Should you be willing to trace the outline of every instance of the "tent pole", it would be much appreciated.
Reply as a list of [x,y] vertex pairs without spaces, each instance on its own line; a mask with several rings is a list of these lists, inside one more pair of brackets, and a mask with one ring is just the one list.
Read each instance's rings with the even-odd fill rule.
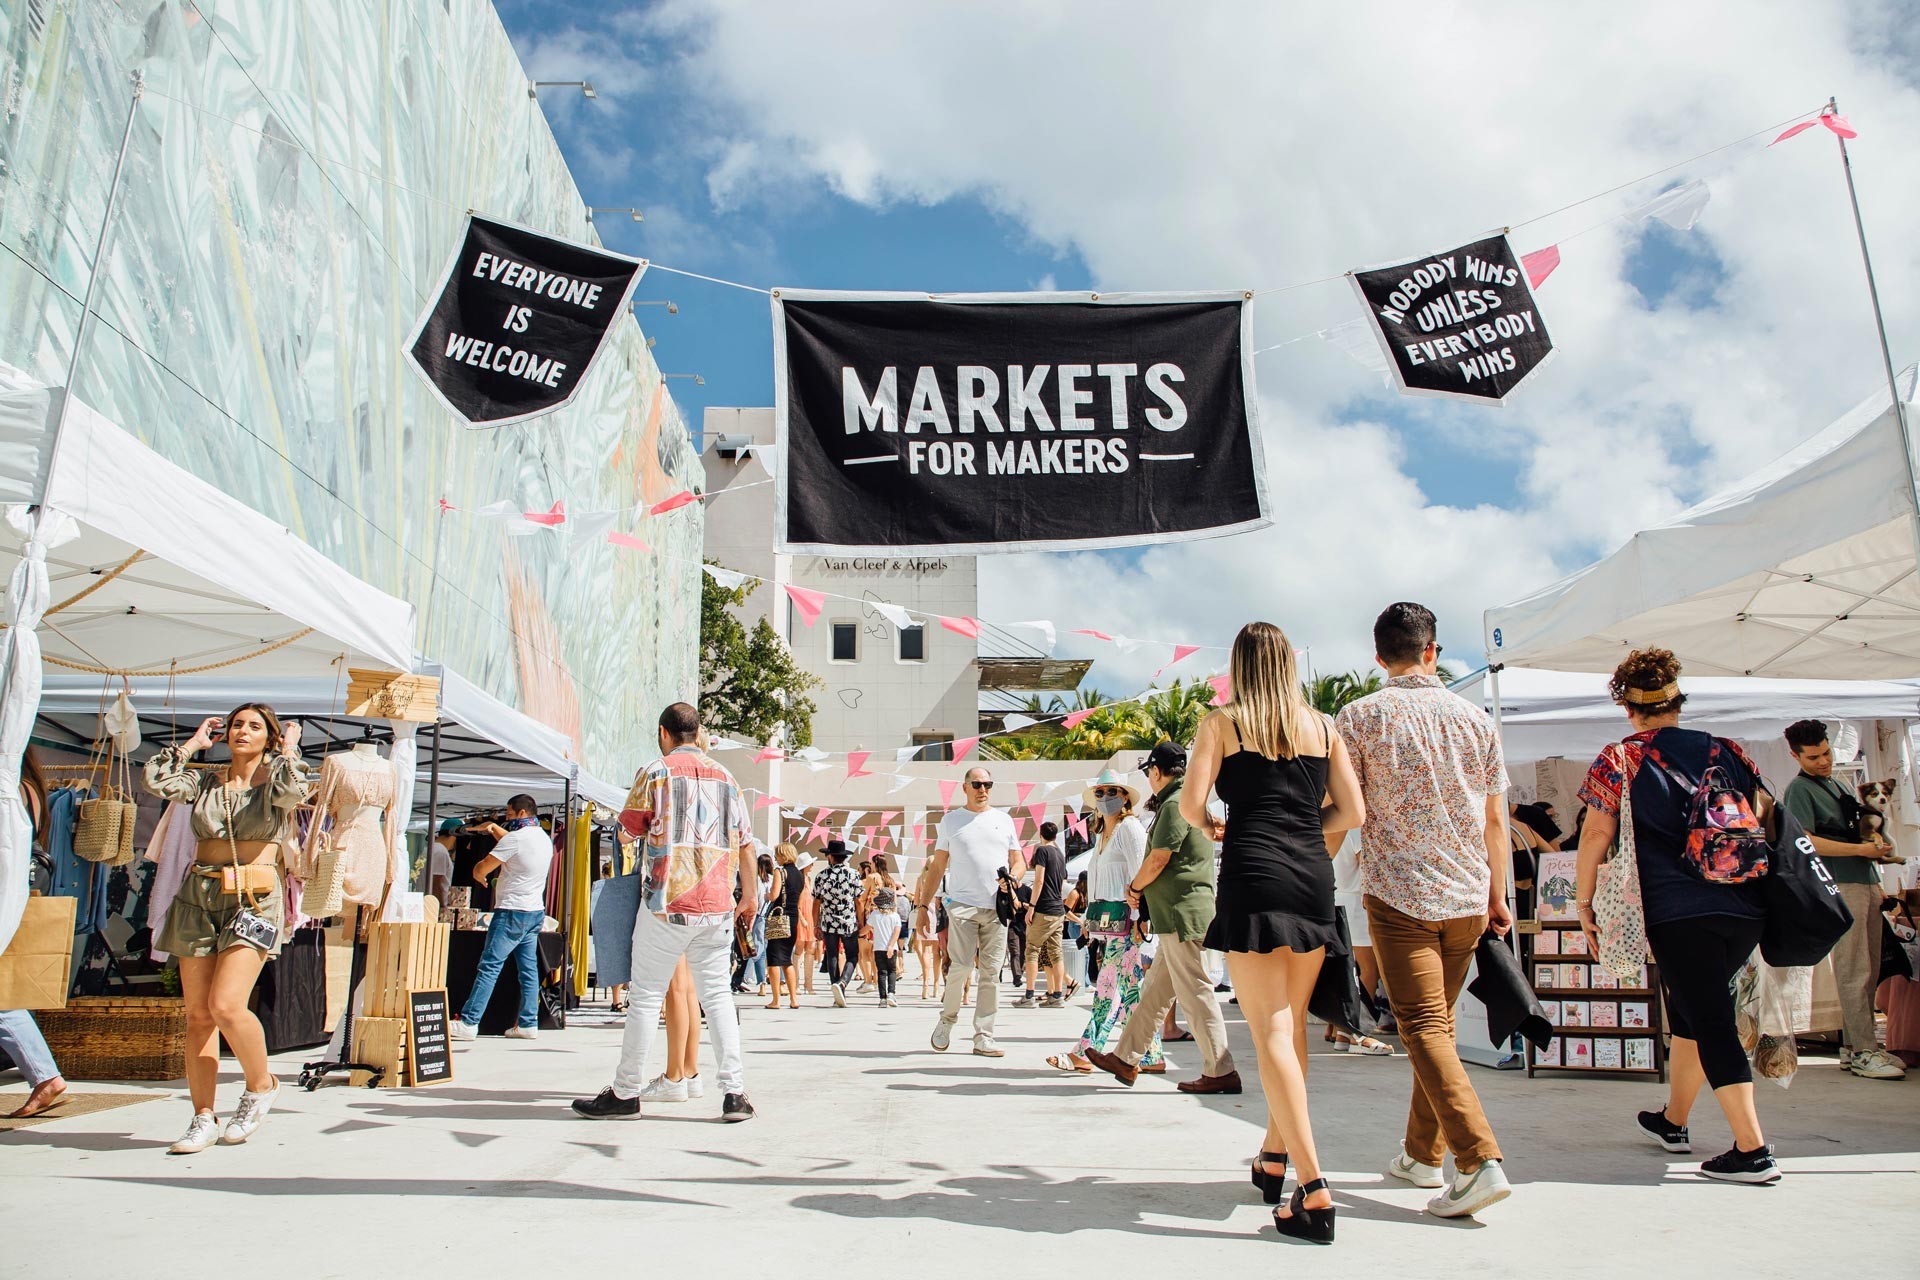
[[[1911,524],[1916,552],[1920,555],[1920,478],[1917,474],[1907,418],[1900,395],[1875,277],[1864,231],[1863,221],[1845,138],[1835,133],[1875,321],[1878,339],[1907,471],[1909,500],[1913,513]],[[1837,98],[1830,97],[1828,111],[1837,115]]]
[[143,73],[137,70],[132,73],[132,94],[107,194],[101,227],[98,235],[69,362],[59,410],[54,423],[47,473],[52,475],[66,418],[75,393],[75,380],[85,352],[106,255],[111,242],[125,162],[130,146],[131,134],[144,91]]
[[418,888],[423,892],[431,888],[429,869],[431,865],[431,848],[438,835],[438,798],[440,767],[440,721],[437,715],[432,728],[430,752],[429,795],[429,820],[427,827],[429,857],[422,872],[423,882]]

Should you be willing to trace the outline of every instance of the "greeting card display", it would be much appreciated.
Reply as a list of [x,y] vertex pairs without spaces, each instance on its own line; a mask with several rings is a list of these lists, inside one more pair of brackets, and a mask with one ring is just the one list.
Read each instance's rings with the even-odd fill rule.
[[1593,1045],[1594,1058],[1593,1065],[1598,1069],[1620,1070],[1624,1065],[1623,1042],[1616,1037],[1595,1038]]
[[1618,1027],[1620,1023],[1618,1001],[1591,1001],[1588,1025],[1596,1028],[1605,1027]]
[[1566,928],[1546,928],[1537,933],[1531,962],[1536,991],[1549,1022],[1560,1032],[1545,1048],[1528,1048],[1528,1072],[1542,1069],[1625,1074],[1653,1074],[1665,1079],[1660,1007],[1652,984],[1656,977],[1643,965],[1634,982],[1615,979],[1592,954],[1584,934]]
[[1621,1017],[1620,1025],[1625,1028],[1646,1029],[1649,1025],[1649,1003],[1642,1001],[1627,1001],[1620,1004]]

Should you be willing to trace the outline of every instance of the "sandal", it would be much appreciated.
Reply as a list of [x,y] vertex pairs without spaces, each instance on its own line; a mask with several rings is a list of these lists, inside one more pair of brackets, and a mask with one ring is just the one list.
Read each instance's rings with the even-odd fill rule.
[[1075,1063],[1071,1054],[1061,1053],[1048,1056],[1045,1063],[1057,1071],[1068,1074],[1091,1074],[1093,1070],[1091,1064],[1082,1066]]
[[[1251,1184],[1262,1191],[1264,1202],[1270,1205],[1277,1205],[1282,1199],[1288,1156],[1285,1152],[1277,1153],[1262,1151],[1251,1164]],[[1269,1173],[1265,1167],[1274,1164],[1279,1166],[1279,1173]]]
[[1366,1056],[1393,1056],[1395,1051],[1391,1046],[1371,1036],[1363,1035],[1349,1042],[1349,1052]]
[[1183,1030],[1177,1034],[1169,1035],[1162,1034],[1162,1043],[1172,1043],[1191,1042],[1195,1039],[1190,1032]]
[[1334,1241],[1336,1211],[1332,1205],[1322,1208],[1307,1208],[1304,1203],[1306,1195],[1330,1189],[1326,1179],[1322,1177],[1296,1186],[1288,1207],[1288,1217],[1281,1217],[1277,1208],[1274,1214],[1274,1227],[1281,1236],[1329,1245]]

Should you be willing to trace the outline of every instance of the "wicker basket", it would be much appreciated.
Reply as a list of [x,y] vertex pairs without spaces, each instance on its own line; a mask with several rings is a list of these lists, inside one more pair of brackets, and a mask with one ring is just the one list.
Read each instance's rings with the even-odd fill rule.
[[185,1075],[185,1007],[182,999],[158,997],[74,997],[62,1010],[46,1010],[35,1016],[64,1077],[89,1080],[177,1080]]

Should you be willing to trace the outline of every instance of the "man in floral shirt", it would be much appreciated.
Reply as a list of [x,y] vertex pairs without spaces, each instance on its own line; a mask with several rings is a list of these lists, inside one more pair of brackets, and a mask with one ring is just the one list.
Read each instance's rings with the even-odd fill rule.
[[815,877],[813,893],[817,909],[817,930],[823,943],[834,1004],[845,1008],[845,989],[858,972],[859,955],[857,902],[860,895],[860,882],[847,864],[849,853],[843,840],[830,840],[825,848],[830,865]]
[[1439,679],[1435,616],[1422,605],[1399,602],[1383,612],[1374,625],[1376,657],[1390,677],[1381,691],[1346,706],[1336,719],[1360,778],[1366,809],[1359,860],[1363,892],[1375,949],[1416,1080],[1403,1150],[1388,1166],[1389,1174],[1420,1187],[1441,1188],[1443,1154],[1453,1151],[1456,1174],[1453,1184],[1429,1202],[1428,1211],[1440,1217],[1465,1217],[1510,1195],[1497,1142],[1456,1050],[1453,1012],[1479,940],[1489,926],[1503,936],[1513,923],[1506,902],[1505,766],[1497,737],[1485,712],[1448,691]]

